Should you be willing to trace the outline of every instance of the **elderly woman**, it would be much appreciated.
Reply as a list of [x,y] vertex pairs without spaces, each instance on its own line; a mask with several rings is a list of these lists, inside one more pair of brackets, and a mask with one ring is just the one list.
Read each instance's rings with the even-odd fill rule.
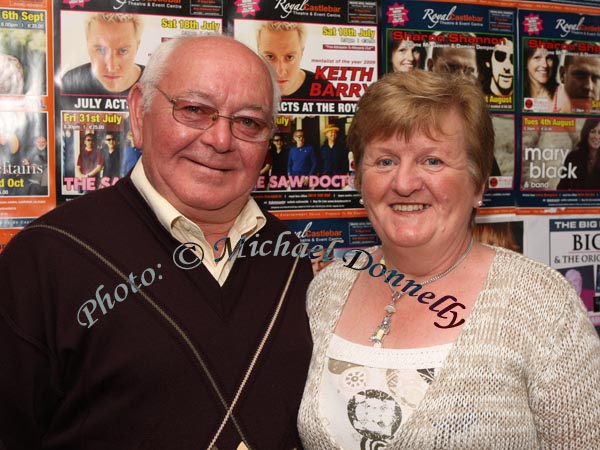
[[357,185],[382,246],[347,252],[342,259],[325,268],[313,281],[308,291],[308,310],[314,342],[313,356],[297,424],[306,449],[493,449],[528,450],[536,448],[569,449],[597,448],[600,437],[600,342],[579,297],[565,278],[552,269],[509,250],[476,243],[472,236],[473,216],[481,200],[492,162],[493,128],[480,90],[470,81],[447,74],[412,72],[388,74],[370,87],[360,101],[349,132],[349,142],[357,164]]

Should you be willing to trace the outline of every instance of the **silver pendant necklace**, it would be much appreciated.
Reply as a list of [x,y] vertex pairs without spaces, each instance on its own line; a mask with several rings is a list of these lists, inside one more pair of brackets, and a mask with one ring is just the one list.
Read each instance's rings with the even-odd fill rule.
[[[406,293],[403,291],[395,291],[390,284],[389,286],[391,293],[391,302],[384,307],[385,314],[381,322],[370,338],[370,340],[376,348],[382,348],[384,339],[389,333],[391,325],[391,315],[396,312],[395,304],[400,297]],[[445,271],[430,278],[418,284],[422,286],[431,283],[440,279],[452,272],[467,256],[473,247],[474,239],[472,238],[465,252],[458,258],[454,264]],[[382,256],[381,264],[385,265],[385,260]]]

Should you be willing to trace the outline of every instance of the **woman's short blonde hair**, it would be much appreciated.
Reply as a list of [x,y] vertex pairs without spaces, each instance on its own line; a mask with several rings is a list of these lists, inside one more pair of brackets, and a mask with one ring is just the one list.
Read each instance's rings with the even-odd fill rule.
[[415,132],[423,133],[429,138],[433,138],[433,133],[441,133],[444,120],[450,114],[460,114],[463,123],[468,161],[468,170],[476,189],[481,189],[488,177],[493,164],[494,134],[492,123],[481,89],[470,79],[461,75],[441,74],[419,70],[387,74],[369,87],[358,103],[357,111],[350,126],[347,142],[354,156],[356,167],[355,187],[360,190],[362,162],[366,145],[376,140],[385,140],[397,135],[409,140]]

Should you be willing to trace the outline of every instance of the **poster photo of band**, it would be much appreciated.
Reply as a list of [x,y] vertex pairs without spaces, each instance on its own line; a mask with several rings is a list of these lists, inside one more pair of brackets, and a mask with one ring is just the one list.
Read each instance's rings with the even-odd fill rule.
[[278,129],[272,137],[264,165],[256,185],[253,196],[259,203],[272,210],[362,208],[358,201],[359,196],[354,187],[354,170],[353,157],[346,144],[346,135],[352,116],[278,116]]

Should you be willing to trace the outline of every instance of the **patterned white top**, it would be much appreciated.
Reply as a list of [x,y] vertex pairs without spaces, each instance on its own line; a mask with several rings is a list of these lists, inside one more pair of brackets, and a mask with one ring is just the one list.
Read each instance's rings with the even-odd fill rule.
[[413,411],[423,398],[437,371],[442,365],[452,345],[448,344],[416,349],[399,349],[377,348],[354,343],[333,334],[325,359],[319,405],[324,426],[335,440],[344,450],[359,450],[367,448],[383,448],[394,435],[402,423],[407,421]]

